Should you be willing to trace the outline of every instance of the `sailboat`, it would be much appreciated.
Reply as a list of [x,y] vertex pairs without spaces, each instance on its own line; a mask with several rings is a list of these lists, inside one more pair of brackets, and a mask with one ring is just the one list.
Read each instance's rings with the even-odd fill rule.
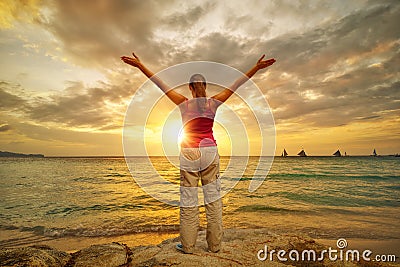
[[374,153],[370,156],[374,156],[375,157],[379,155],[376,153],[376,149],[374,149],[373,152]]
[[284,148],[284,151],[283,151],[281,156],[283,157],[287,157],[288,155],[288,154]]
[[301,157],[306,157],[307,156],[303,148],[297,155]]
[[342,156],[340,150],[338,150],[332,155],[336,157],[341,157]]

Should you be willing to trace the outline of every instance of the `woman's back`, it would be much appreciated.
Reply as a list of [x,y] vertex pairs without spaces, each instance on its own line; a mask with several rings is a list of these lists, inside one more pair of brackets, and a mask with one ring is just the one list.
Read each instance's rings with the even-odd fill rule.
[[215,146],[217,145],[213,135],[213,127],[215,115],[218,105],[219,107],[218,101],[212,98],[203,98],[195,98],[188,100],[184,102],[179,106],[181,112],[183,125],[184,137],[182,140],[181,147],[196,147]]

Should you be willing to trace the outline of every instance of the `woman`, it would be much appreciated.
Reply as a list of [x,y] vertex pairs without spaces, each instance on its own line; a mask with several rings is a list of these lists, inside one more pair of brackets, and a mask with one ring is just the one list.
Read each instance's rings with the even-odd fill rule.
[[184,137],[181,143],[180,164],[180,234],[181,244],[176,245],[177,249],[185,253],[193,253],[197,237],[199,225],[198,192],[198,182],[201,181],[203,190],[207,221],[206,237],[209,251],[217,252],[221,249],[222,229],[222,203],[220,195],[221,186],[219,176],[219,157],[216,143],[212,130],[216,111],[220,104],[224,103],[235,91],[258,71],[273,64],[276,59],[263,60],[264,54],[246,74],[238,79],[230,86],[210,98],[206,98],[206,79],[200,74],[193,74],[189,81],[189,88],[193,97],[189,99],[169,87],[143,64],[133,52],[133,57],[122,56],[121,60],[128,64],[138,68],[149,78],[180,108],[183,124]]

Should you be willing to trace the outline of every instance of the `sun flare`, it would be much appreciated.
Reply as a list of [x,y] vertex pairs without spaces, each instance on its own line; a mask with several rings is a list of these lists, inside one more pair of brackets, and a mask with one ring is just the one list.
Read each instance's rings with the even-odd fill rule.
[[168,121],[168,120],[164,123],[163,128],[162,134],[163,136],[164,142],[181,144],[184,138],[184,133],[182,123],[180,120],[172,120]]

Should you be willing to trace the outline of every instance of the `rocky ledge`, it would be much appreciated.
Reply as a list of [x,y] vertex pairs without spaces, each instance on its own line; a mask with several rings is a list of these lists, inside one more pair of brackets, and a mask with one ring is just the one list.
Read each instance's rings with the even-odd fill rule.
[[[309,237],[294,235],[279,235],[272,233],[265,229],[226,229],[224,233],[222,250],[218,253],[207,252],[207,246],[205,236],[205,231],[200,231],[195,252],[191,254],[183,254],[175,249],[175,245],[179,242],[178,238],[168,239],[157,245],[149,246],[142,246],[130,248],[120,243],[114,243],[92,246],[71,254],[53,249],[47,246],[34,246],[8,249],[4,248],[0,249],[0,266],[64,266],[68,267],[77,266],[81,267],[124,266],[400,266],[393,264],[382,264],[374,262],[350,262],[342,261],[338,262],[330,261],[328,257],[321,261],[279,261],[275,253],[272,261],[268,257],[263,261],[259,259],[264,257],[265,245],[268,245],[268,252],[282,250],[288,251],[295,250],[301,252],[305,250],[313,250],[319,252],[327,248],[317,243]],[[258,258],[256,253],[263,249]]]

